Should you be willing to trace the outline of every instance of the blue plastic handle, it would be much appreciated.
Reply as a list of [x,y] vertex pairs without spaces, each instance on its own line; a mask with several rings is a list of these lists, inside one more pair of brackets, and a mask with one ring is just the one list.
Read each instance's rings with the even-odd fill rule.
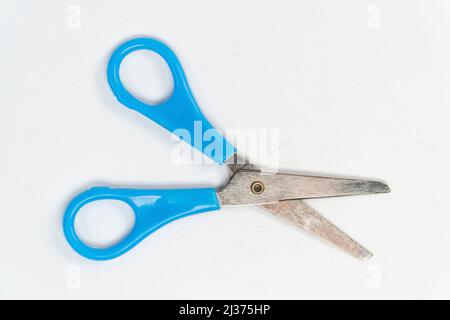
[[[109,84],[116,98],[124,105],[144,115],[166,129],[175,134],[181,139],[188,143],[219,164],[223,164],[236,150],[222,135],[219,131],[214,128],[201,112],[192,94],[181,65],[178,59],[172,50],[162,42],[152,38],[137,38],[125,42],[118,47],[113,53],[108,63],[107,74]],[[156,105],[151,105],[140,100],[128,92],[128,91],[122,83],[120,77],[120,66],[125,57],[136,50],[147,50],[152,51],[160,55],[166,62],[172,74],[174,84],[174,88],[170,97],[166,100]],[[177,134],[179,128],[190,134]]]
[[[169,189],[151,190],[123,189],[103,187],[94,187],[79,194],[71,200],[64,214],[63,225],[64,233],[67,240],[74,250],[86,258],[97,260],[106,260],[115,258],[123,254],[132,248],[150,234],[164,225],[174,220],[193,214],[220,209],[220,205],[216,193],[215,189],[210,188],[190,189]],[[105,199],[123,201],[133,209],[135,216],[135,224],[133,228],[127,236],[117,243],[107,248],[94,248],[83,243],[77,235],[74,224],[76,216],[80,209],[89,202]]]

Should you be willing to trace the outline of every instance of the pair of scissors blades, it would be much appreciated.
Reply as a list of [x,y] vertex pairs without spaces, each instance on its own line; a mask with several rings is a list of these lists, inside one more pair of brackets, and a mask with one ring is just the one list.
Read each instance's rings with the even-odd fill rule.
[[[240,157],[233,145],[222,136],[202,114],[192,94],[180,62],[172,50],[161,41],[151,38],[135,38],[118,46],[112,54],[107,67],[107,75],[109,86],[119,102],[127,107],[140,113],[174,134],[179,128],[189,132],[191,137],[195,135],[195,126],[200,122],[204,130],[208,130],[218,144],[212,149],[207,145],[185,137],[190,135],[178,136],[218,164],[227,166],[230,172],[230,178],[227,184],[220,188],[140,189],[100,187],[92,187],[75,196],[67,206],[63,220],[63,228],[66,239],[73,249],[86,258],[97,260],[106,260],[115,258],[125,253],[153,232],[171,221],[194,214],[215,210],[230,206],[256,205],[327,241],[354,256],[362,259],[371,257],[371,253],[302,201],[307,199],[391,192],[385,183],[377,181],[281,173],[267,173]],[[131,207],[135,215],[135,224],[131,231],[123,239],[109,247],[94,247],[83,242],[77,234],[74,223],[78,212],[85,205],[91,202],[105,199],[123,201]],[[172,74],[174,86],[171,96],[161,103],[153,105],[138,99],[127,90],[120,79],[120,66],[126,56],[138,50],[148,50],[159,54],[166,62]]]

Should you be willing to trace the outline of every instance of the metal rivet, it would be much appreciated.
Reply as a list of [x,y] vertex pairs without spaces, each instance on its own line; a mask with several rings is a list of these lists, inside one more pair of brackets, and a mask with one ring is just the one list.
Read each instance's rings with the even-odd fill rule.
[[265,187],[263,183],[259,181],[256,181],[251,184],[250,188],[252,192],[252,193],[256,194],[260,194],[264,192]]

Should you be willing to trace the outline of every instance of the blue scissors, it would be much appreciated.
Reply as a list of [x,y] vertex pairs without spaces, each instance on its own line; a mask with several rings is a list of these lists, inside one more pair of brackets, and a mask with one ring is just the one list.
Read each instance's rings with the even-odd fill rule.
[[[227,184],[221,188],[137,189],[101,187],[92,187],[76,195],[69,203],[64,214],[63,223],[64,234],[71,247],[83,257],[96,260],[106,260],[115,258],[125,253],[155,231],[171,221],[195,214],[219,209],[224,206],[256,205],[331,243],[357,258],[369,258],[372,254],[302,201],[304,199],[390,192],[389,187],[384,183],[376,181],[279,173],[267,174],[238,155],[235,148],[202,114],[193,96],[180,63],[173,51],[164,43],[153,38],[136,38],[120,44],[111,55],[107,69],[108,83],[114,95],[121,104],[145,116],[172,133],[181,128],[190,134],[192,138],[195,134],[195,125],[200,123],[204,130],[210,130],[214,143],[214,147],[188,139],[183,135],[179,137],[220,165],[226,165],[230,172],[230,178]],[[135,215],[135,224],[131,231],[123,239],[109,247],[93,247],[86,244],[77,235],[74,224],[78,212],[85,205],[91,202],[105,199],[122,201],[131,207]],[[159,54],[166,62],[172,74],[174,86],[171,96],[160,104],[154,105],[141,101],[130,93],[123,84],[119,74],[121,63],[127,55],[138,50],[148,50]]]

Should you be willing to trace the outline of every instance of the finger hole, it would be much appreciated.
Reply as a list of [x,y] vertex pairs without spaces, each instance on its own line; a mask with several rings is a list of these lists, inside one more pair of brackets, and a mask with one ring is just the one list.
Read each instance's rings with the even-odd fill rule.
[[115,200],[97,200],[89,203],[82,207],[78,213],[74,224],[76,233],[82,242],[93,248],[107,248],[117,243],[129,234],[133,228],[135,223],[135,215],[131,207],[123,201]]
[[149,50],[137,50],[125,57],[121,65],[119,72],[120,77],[125,88],[135,97],[142,102],[153,105],[160,104],[168,99],[173,93],[174,83],[171,71],[165,60],[158,54]]

